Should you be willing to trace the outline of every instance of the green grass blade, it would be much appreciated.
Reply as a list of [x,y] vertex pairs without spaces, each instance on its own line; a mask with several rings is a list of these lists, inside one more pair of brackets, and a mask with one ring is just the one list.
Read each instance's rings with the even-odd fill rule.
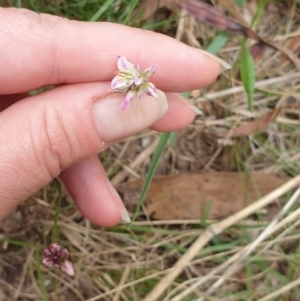
[[247,2],[247,0],[236,0],[236,5],[241,6]]
[[89,21],[91,22],[95,22],[95,21],[99,20],[99,19],[106,11],[112,4],[115,0],[107,0],[98,10],[92,17]]
[[169,138],[168,143],[170,148],[173,144],[174,144],[178,136],[178,132],[171,132]]
[[169,19],[161,21],[160,21],[153,23],[149,23],[149,24],[147,23],[143,25],[139,26],[143,29],[154,30],[158,28],[168,27],[171,26],[172,23],[175,22],[175,18],[169,18]]
[[21,241],[15,240],[3,237],[0,237],[0,241],[6,242],[13,245],[17,246],[26,247],[33,247],[37,245],[32,243]]
[[253,97],[254,93],[255,75],[255,65],[252,57],[245,43],[240,38],[241,47],[240,72],[243,85],[248,97],[248,106],[250,111],[252,112],[253,108]]
[[34,1],[30,0],[28,1],[30,5],[35,12],[40,12],[36,5],[35,5]]
[[211,210],[211,206],[212,202],[210,201],[208,201],[205,205],[204,211],[201,217],[200,222],[201,226],[205,227],[207,226],[207,222],[206,222],[208,219],[209,214]]
[[150,163],[148,172],[144,183],[142,189],[141,194],[139,198],[136,210],[134,215],[132,219],[132,223],[134,221],[138,213],[145,198],[151,183],[156,170],[160,159],[171,134],[172,133],[162,133],[161,135],[160,133],[159,141]]
[[228,32],[220,32],[208,46],[206,49],[206,51],[211,53],[213,54],[217,54],[222,47],[226,44],[230,36]]
[[252,19],[250,27],[252,28],[257,21],[258,21],[261,16],[265,6],[268,2],[268,0],[262,0],[260,1],[259,1],[257,10],[256,11]]
[[36,250],[36,258],[37,264],[36,262],[37,276],[38,280],[41,291],[43,297],[43,301],[49,301],[47,294],[47,290],[46,290],[44,278],[40,267],[41,263],[40,250],[38,247]]
[[22,2],[22,0],[18,0],[16,1],[16,5],[18,8],[22,8],[23,7]]
[[140,0],[135,0],[131,6],[127,15],[123,23],[125,25],[127,25],[128,21],[137,5],[139,1]]

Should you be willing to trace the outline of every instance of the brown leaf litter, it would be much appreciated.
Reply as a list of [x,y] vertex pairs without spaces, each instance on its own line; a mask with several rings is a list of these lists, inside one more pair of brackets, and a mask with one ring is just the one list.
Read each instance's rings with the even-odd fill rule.
[[[218,173],[186,174],[182,173],[177,175],[155,177],[150,186],[146,203],[148,213],[153,219],[162,220],[193,219],[201,219],[208,205],[210,208],[207,219],[218,219],[239,211],[252,202],[270,192],[287,181],[290,177],[286,176],[279,177],[273,174],[262,172],[254,172],[250,174],[233,172],[218,172]],[[124,200],[127,206],[138,203],[136,202],[144,180],[140,180],[120,185],[118,189],[123,195]]]
[[281,108],[277,108],[267,113],[263,116],[259,118],[249,121],[243,122],[234,129],[231,130],[227,132],[225,131],[215,131],[216,136],[220,138],[228,138],[241,137],[248,136],[254,133],[258,133],[263,131],[271,121],[272,123],[280,113],[281,112]]

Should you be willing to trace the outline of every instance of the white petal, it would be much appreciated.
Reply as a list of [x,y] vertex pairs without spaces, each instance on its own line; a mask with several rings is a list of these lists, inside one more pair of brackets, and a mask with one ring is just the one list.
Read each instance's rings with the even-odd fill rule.
[[130,90],[126,93],[125,98],[125,99],[122,105],[122,110],[125,110],[129,105],[131,101],[135,96],[136,98],[136,92],[132,90]]
[[145,78],[150,78],[155,72],[157,65],[158,64],[155,64],[150,67],[144,70],[143,74]]
[[119,56],[118,59],[118,69],[121,71],[123,71],[136,72],[137,70],[133,63],[129,61],[123,56]]
[[156,88],[152,83],[148,82],[149,83],[145,84],[144,89],[144,91],[147,95],[157,98]]
[[131,83],[132,82],[125,80],[123,77],[117,76],[115,77],[114,77],[111,83],[111,90],[117,92],[125,92],[130,87]]

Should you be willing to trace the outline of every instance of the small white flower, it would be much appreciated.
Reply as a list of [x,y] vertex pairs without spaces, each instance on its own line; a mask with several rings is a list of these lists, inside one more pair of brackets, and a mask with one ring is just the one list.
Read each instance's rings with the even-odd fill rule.
[[148,80],[154,73],[157,65],[156,64],[142,71],[139,65],[135,68],[134,64],[129,61],[123,56],[118,56],[118,70],[116,74],[111,83],[111,91],[116,92],[126,92],[125,99],[122,106],[123,110],[127,108],[132,100],[135,98],[140,99],[143,93],[156,98],[157,97],[156,90],[155,86],[150,82]]

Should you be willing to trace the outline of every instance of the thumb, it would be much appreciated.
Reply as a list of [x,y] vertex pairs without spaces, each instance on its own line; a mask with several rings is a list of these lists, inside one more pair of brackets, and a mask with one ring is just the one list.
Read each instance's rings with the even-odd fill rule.
[[116,94],[105,96],[109,87],[109,83],[87,83],[62,86],[35,96],[23,99],[0,113],[0,173],[1,177],[0,186],[0,219],[9,213],[13,208],[36,192],[54,178],[58,176],[60,172],[75,163],[94,156],[114,142],[140,131],[150,126],[158,120],[166,113],[168,106],[165,94],[159,91],[157,99],[144,95],[140,101],[133,101],[128,109],[121,110],[124,94]]

